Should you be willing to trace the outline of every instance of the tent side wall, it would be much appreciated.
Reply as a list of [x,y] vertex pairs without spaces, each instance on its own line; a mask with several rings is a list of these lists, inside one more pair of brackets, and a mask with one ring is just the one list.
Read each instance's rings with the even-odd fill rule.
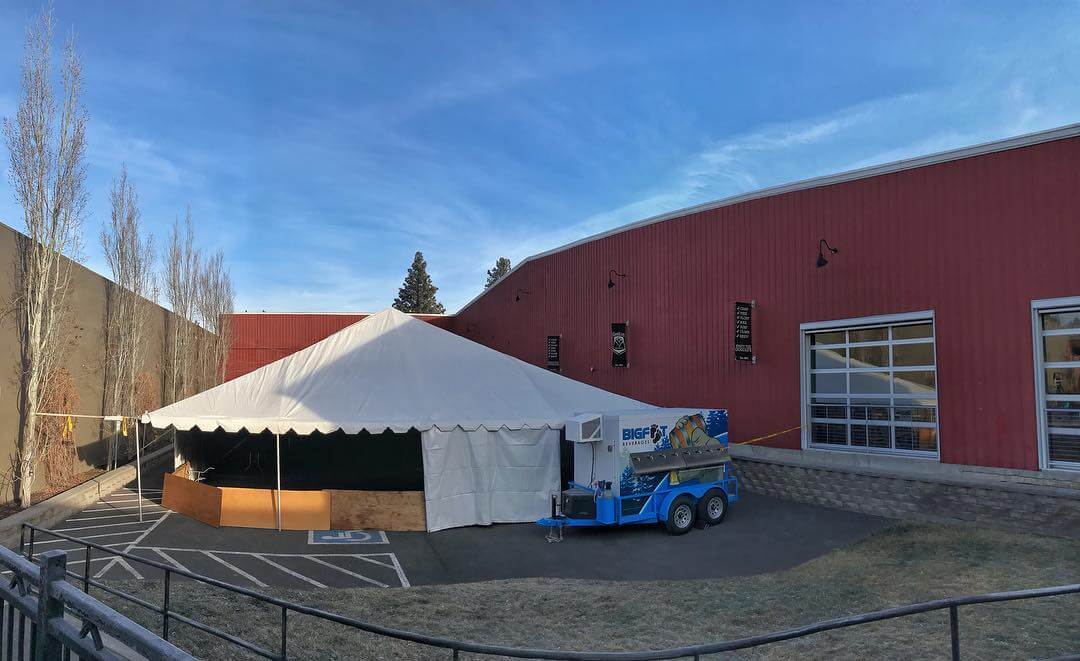
[[424,496],[428,531],[434,531],[463,526],[536,521],[549,513],[551,494],[559,492],[561,476],[560,444],[561,430],[552,428],[487,431],[483,429],[468,431],[458,428],[446,432],[433,428],[421,434],[424,469]]

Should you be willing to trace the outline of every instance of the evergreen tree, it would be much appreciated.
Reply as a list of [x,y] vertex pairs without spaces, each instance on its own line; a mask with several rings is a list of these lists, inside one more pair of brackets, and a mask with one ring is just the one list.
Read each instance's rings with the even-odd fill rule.
[[487,280],[485,285],[485,289],[490,287],[501,278],[511,271],[511,264],[510,260],[504,257],[501,257],[496,260],[495,266],[491,269],[487,270]]
[[441,314],[445,312],[444,306],[437,301],[436,296],[437,288],[433,283],[430,276],[427,272],[427,265],[422,253],[417,250],[413,261],[407,272],[403,285],[393,303],[393,307],[405,313]]

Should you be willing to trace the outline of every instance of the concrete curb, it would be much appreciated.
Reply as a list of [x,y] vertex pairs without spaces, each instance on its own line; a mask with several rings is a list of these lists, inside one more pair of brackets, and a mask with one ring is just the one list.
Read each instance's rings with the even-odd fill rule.
[[[109,495],[126,484],[136,479],[136,469],[133,462],[102,474],[86,482],[54,496],[27,509],[0,520],[0,544],[9,548],[16,548],[19,542],[22,525],[26,523],[48,528],[64,520],[105,496]],[[170,444],[146,455],[142,459],[144,469],[173,456],[173,446]]]

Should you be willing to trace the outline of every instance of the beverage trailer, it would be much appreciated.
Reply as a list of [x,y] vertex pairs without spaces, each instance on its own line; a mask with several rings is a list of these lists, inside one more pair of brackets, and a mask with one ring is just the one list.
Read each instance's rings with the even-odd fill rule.
[[562,493],[552,495],[551,515],[536,521],[538,525],[550,528],[549,541],[561,541],[564,528],[660,523],[673,535],[688,533],[697,524],[708,526],[719,524],[725,516],[729,505],[739,500],[738,480],[733,471],[728,444],[728,414],[724,409],[666,409],[577,415],[566,423],[566,438],[573,446],[573,479]]

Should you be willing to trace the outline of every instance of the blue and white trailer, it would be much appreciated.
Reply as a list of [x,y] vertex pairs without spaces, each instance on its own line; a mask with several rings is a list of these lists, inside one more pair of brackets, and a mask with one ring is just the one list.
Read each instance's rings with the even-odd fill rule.
[[722,521],[730,504],[738,500],[738,482],[732,468],[728,446],[728,418],[726,410],[718,409],[667,409],[577,415],[566,424],[566,437],[573,445],[573,482],[557,496],[553,494],[551,515],[537,521],[539,525],[554,529],[559,540],[564,527],[611,526],[660,522],[673,534],[685,534],[697,523],[714,526]]

